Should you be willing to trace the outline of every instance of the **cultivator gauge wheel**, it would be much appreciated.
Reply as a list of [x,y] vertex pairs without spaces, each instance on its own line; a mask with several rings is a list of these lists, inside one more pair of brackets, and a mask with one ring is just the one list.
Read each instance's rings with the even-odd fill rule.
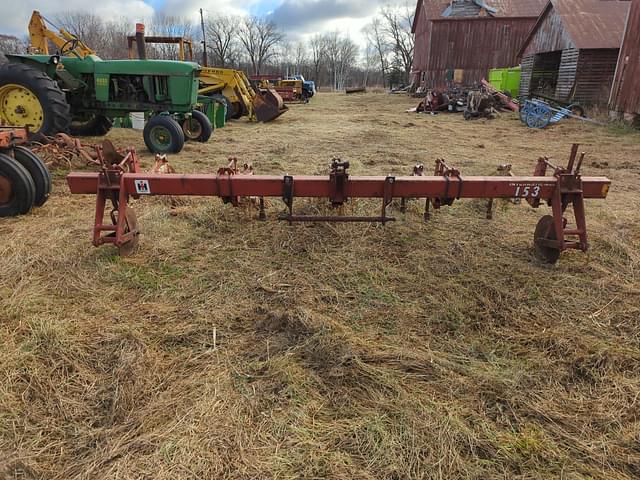
[[544,215],[538,222],[534,234],[534,248],[536,256],[542,261],[546,263],[553,264],[557,262],[561,253],[559,249],[543,244],[540,240],[557,240],[554,225],[554,217],[551,215]]

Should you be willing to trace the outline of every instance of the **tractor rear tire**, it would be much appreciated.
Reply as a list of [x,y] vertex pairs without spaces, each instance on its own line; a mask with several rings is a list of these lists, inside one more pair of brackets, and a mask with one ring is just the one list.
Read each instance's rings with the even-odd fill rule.
[[71,121],[70,107],[63,92],[54,80],[41,71],[28,65],[19,63],[7,63],[0,68],[0,119],[6,124],[16,126],[29,126],[30,133],[35,134],[53,135],[62,132],[68,133]]
[[240,102],[234,102],[232,103],[231,104],[231,114],[230,118],[233,119],[239,119],[241,118],[243,114],[243,110],[242,105]]
[[70,126],[70,134],[76,136],[104,136],[109,132],[113,125],[112,120],[105,116],[101,115],[97,115],[84,122],[77,122],[73,121]]
[[163,154],[180,152],[184,146],[185,141],[185,137],[181,127],[173,118],[167,115],[157,115],[150,118],[144,127],[143,134],[144,141],[148,149],[153,153]]
[[36,188],[34,182],[29,173],[21,164],[11,157],[5,154],[0,154],[0,217],[6,217],[19,215],[28,213],[31,209],[34,203]]
[[35,188],[35,193],[34,206],[42,206],[48,200],[52,187],[52,177],[47,167],[41,159],[29,149],[21,146],[16,146],[14,149],[14,159],[24,167],[29,173],[34,182]]
[[207,142],[213,133],[213,127],[208,117],[204,113],[194,109],[190,118],[185,118],[182,122],[182,129],[186,140],[189,140],[203,142]]

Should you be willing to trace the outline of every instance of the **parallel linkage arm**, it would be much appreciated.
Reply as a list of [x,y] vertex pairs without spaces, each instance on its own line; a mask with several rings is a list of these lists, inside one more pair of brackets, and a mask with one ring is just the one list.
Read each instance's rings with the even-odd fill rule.
[[[352,176],[348,174],[349,163],[333,159],[329,176],[309,175],[255,175],[251,166],[246,164],[239,170],[236,158],[215,174],[157,174],[140,172],[135,149],[127,149],[126,159],[118,164],[104,163],[101,173],[71,172],[66,179],[73,194],[98,194],[93,245],[112,243],[120,247],[137,238],[138,233],[126,222],[131,208],[126,206],[129,197],[138,198],[145,195],[172,195],[217,196],[237,207],[242,197],[260,197],[260,219],[266,218],[263,197],[277,197],[283,200],[289,212],[279,218],[291,222],[327,221],[334,222],[386,222],[396,220],[387,215],[387,208],[393,199],[401,199],[401,212],[405,212],[407,199],[426,198],[424,219],[429,219],[429,206],[436,209],[453,204],[455,200],[465,198],[501,198],[514,199],[523,198],[536,208],[545,200],[552,208],[552,215],[543,217],[536,228],[535,241],[536,252],[546,261],[555,262],[560,252],[569,249],[588,250],[583,199],[606,199],[611,181],[605,177],[581,177],[580,172],[584,152],[575,166],[578,145],[574,145],[567,168],[553,166],[547,158],[540,158],[533,176],[513,176],[509,169],[504,176],[462,176],[458,170],[450,167],[442,160],[437,160],[434,175],[426,177],[423,165],[415,165],[412,176]],[[367,217],[297,215],[293,213],[293,202],[296,197],[328,198],[333,206],[340,206],[352,198],[378,198],[382,200],[380,216]],[[111,214],[113,226],[103,225],[104,202],[110,200],[118,214]],[[573,205],[576,227],[568,229],[564,213],[569,205]],[[554,169],[553,176],[546,176],[548,166]],[[106,230],[112,232],[105,236],[101,232]],[[566,237],[578,237],[577,242]]]

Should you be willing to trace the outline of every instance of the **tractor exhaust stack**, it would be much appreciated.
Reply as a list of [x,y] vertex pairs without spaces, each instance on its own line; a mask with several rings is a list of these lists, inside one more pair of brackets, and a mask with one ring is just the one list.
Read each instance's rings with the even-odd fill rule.
[[138,58],[142,60],[146,60],[147,58],[146,52],[145,35],[145,27],[143,23],[136,23],[136,34],[135,34],[137,50],[138,54]]

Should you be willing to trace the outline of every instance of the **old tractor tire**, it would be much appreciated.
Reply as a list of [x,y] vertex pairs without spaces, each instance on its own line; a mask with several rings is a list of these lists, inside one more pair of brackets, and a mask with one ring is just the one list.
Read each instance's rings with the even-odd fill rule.
[[15,126],[29,126],[30,133],[37,134],[52,135],[62,132],[68,132],[71,121],[70,108],[64,93],[58,86],[56,82],[41,71],[28,65],[17,63],[7,63],[0,68],[0,120],[5,124]]
[[70,128],[70,133],[75,136],[104,136],[109,132],[113,125],[113,121],[107,117],[102,115],[96,115],[84,122],[72,121]]
[[23,166],[10,156],[0,153],[0,217],[6,217],[19,215],[28,213],[31,209],[34,203],[36,188],[34,182],[29,173]]
[[581,117],[585,117],[585,113],[584,108],[580,105],[576,103],[577,104],[570,104],[570,105],[566,107],[572,114]]
[[163,154],[180,152],[184,146],[185,141],[185,137],[181,127],[173,118],[167,115],[158,115],[150,118],[144,127],[143,134],[144,141],[148,149],[153,153]]
[[183,120],[181,125],[186,140],[203,142],[207,142],[213,133],[213,127],[208,117],[204,113],[194,109],[191,116]]
[[52,177],[47,167],[41,159],[29,149],[21,146],[16,146],[14,149],[14,159],[23,166],[29,173],[34,182],[35,188],[35,193],[34,206],[42,206],[48,200],[52,187]]
[[233,119],[239,119],[241,118],[243,114],[243,110],[242,105],[240,102],[232,102],[231,105],[231,114],[230,118]]

